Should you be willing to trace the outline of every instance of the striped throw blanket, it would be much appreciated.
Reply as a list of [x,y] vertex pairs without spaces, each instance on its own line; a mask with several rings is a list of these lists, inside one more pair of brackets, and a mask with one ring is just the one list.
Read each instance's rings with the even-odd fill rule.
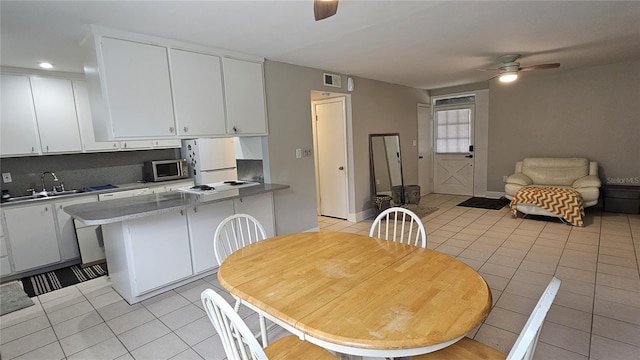
[[532,204],[563,218],[568,222],[575,226],[584,226],[583,219],[584,214],[583,199],[578,191],[571,189],[555,187],[543,187],[527,186],[520,189],[515,195],[510,204],[511,208],[515,216],[517,213],[517,204]]

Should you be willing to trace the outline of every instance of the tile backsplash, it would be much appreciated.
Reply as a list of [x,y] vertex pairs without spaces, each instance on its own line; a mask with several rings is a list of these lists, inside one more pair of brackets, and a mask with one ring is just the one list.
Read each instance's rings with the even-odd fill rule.
[[[142,181],[142,168],[144,161],[151,160],[171,159],[180,158],[180,149],[158,149],[154,150],[147,150],[78,154],[37,156],[27,157],[3,158],[0,163],[1,173],[11,173],[12,183],[0,183],[1,190],[8,190],[12,196],[24,195],[29,188],[34,188],[38,191],[42,190],[41,179],[42,173],[46,171],[54,172],[67,189],[77,189],[92,186],[96,186],[108,184],[122,184]],[[52,185],[52,177],[45,177],[47,189]]]

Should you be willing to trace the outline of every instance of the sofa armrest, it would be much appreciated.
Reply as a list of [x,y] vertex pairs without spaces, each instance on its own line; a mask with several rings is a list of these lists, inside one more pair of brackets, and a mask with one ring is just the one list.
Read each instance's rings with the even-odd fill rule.
[[592,175],[588,175],[586,176],[575,180],[572,186],[574,188],[599,187],[601,186],[601,181],[598,176]]
[[517,173],[510,175],[507,179],[506,183],[515,184],[524,186],[531,185],[533,182],[528,176],[522,173]]

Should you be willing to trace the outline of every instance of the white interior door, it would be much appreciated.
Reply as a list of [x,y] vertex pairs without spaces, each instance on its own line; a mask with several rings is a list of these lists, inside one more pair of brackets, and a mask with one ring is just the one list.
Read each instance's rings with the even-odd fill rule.
[[421,196],[428,194],[433,192],[433,134],[431,120],[431,106],[424,104],[419,104],[417,109],[418,115],[418,182],[421,192]]
[[434,112],[435,132],[434,177],[434,192],[443,194],[466,195],[470,196],[474,194],[473,188],[474,184],[473,173],[474,175],[473,141],[474,105],[470,104],[463,105],[436,107]]
[[347,179],[346,130],[345,101],[343,97],[320,102],[314,102],[314,108],[316,116],[317,169],[318,173],[318,191],[319,197],[318,202],[320,215],[329,216],[343,219],[347,219],[348,208],[347,187]]

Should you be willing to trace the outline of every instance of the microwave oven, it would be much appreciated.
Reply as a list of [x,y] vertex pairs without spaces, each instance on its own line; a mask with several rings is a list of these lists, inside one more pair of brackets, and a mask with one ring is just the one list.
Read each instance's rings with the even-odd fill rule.
[[155,182],[173,180],[187,178],[188,176],[188,170],[186,160],[182,159],[173,159],[171,160],[167,160],[145,161],[143,168],[143,176],[145,181]]

